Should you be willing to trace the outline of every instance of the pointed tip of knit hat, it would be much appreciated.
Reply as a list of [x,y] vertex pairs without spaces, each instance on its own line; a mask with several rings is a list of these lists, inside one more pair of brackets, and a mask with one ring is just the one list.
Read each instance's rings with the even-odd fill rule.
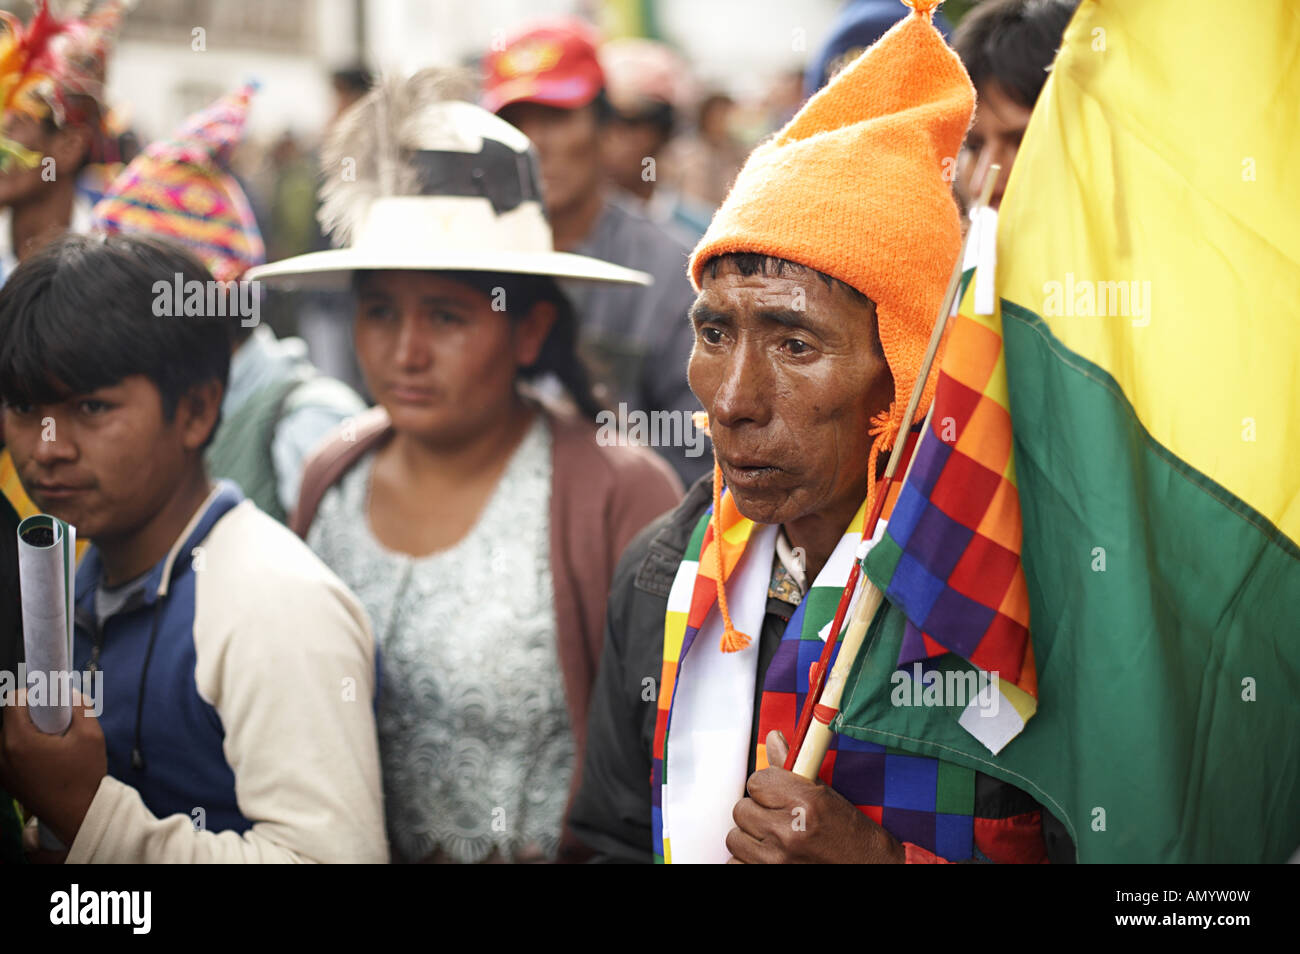
[[875,120],[895,115],[909,122],[910,127],[928,132],[936,155],[936,165],[943,156],[952,155],[966,132],[974,105],[974,92],[959,59],[930,20],[934,5],[924,10],[914,8],[913,16],[903,15],[876,42],[843,68],[827,85],[809,99],[773,140],[783,143],[866,120]]
[[215,163],[224,166],[228,164],[234,149],[242,139],[250,101],[261,85],[256,81],[249,81],[188,118],[174,136],[151,145],[148,152],[156,157],[199,164]]
[[91,213],[94,226],[105,231],[148,235],[177,240],[191,248],[218,280],[233,280],[265,259],[264,244],[250,203],[239,183],[225,168],[230,155],[242,136],[249,98],[257,90],[257,83],[247,83],[190,117],[173,138],[151,144],[121,172]]
[[935,10],[943,0],[900,0],[904,5],[912,9],[914,13],[932,19]]

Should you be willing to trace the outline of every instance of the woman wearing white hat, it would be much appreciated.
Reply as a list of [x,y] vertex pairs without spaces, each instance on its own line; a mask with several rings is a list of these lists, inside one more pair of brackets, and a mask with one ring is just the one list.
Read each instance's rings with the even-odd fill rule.
[[[648,275],[554,249],[541,204],[534,154],[522,133],[476,106],[447,98],[460,92],[446,73],[426,71],[403,83],[385,84],[354,106],[335,126],[324,151],[321,221],[344,246],[256,268],[248,278],[315,285],[350,283],[357,297],[355,337],[359,361],[378,406],[344,428],[308,462],[293,526],[366,605],[380,652],[379,732],[391,853],[400,861],[555,860],[581,853],[563,824],[582,758],[588,697],[602,643],[606,593],[622,547],[649,521],[678,502],[681,487],[669,467],[647,450],[597,445],[591,389],[574,349],[576,322],[555,278],[645,283]],[[536,395],[564,391],[569,411]]]

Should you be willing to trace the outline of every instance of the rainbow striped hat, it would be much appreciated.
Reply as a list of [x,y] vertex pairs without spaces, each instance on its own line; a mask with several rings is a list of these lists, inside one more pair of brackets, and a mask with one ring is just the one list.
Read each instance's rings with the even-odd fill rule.
[[206,265],[216,279],[223,281],[236,280],[249,268],[266,260],[263,240],[245,192],[227,170],[230,156],[241,137],[249,101],[258,84],[250,82],[190,117],[172,139],[152,143],[121,172],[92,212],[94,226],[104,231],[147,235],[180,242]]

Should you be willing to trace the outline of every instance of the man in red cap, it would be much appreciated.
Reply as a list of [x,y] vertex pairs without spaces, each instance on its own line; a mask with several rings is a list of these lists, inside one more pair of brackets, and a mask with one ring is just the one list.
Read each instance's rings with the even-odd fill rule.
[[540,23],[512,37],[486,57],[482,104],[524,132],[538,148],[543,194],[557,249],[586,255],[652,273],[655,282],[650,288],[565,284],[580,318],[582,350],[590,365],[602,401],[612,409],[623,403],[630,412],[676,412],[681,417],[672,433],[691,438],[674,447],[657,446],[688,486],[709,469],[702,435],[688,434],[691,413],[700,408],[685,379],[694,336],[686,317],[694,297],[684,269],[689,249],[658,225],[611,196],[603,179],[599,149],[601,128],[611,115],[593,30],[579,20],[563,19]]

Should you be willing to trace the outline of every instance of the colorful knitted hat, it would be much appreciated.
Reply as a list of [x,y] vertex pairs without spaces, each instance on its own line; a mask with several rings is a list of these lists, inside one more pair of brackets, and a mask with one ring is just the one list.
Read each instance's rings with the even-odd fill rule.
[[247,197],[237,181],[226,171],[230,156],[241,138],[249,100],[258,87],[251,82],[190,117],[172,139],[152,143],[124,169],[92,212],[94,226],[105,231],[150,235],[181,242],[197,256],[219,281],[238,279],[245,270],[266,260],[263,241]]
[[[974,89],[961,63],[930,21],[939,0],[902,0],[914,10],[810,99],[779,133],[755,148],[690,259],[689,272],[697,291],[705,264],[715,256],[735,252],[759,253],[793,261],[838,278],[875,302],[880,336],[895,385],[892,407],[874,421],[880,451],[893,445],[962,241],[959,214],[951,190],[952,169],[974,109]],[[933,397],[934,381],[926,387],[916,418],[922,420]]]
[[[895,383],[890,407],[872,419],[868,508],[874,500],[876,459],[906,429],[902,420],[961,246],[960,216],[951,189],[952,170],[974,111],[974,89],[962,65],[931,22],[938,0],[901,0],[913,10],[810,99],[780,132],[754,149],[689,261],[689,275],[697,291],[708,260],[727,253],[758,253],[799,263],[845,282],[875,302],[880,340]],[[749,644],[750,637],[731,626],[720,564],[717,568],[719,607],[723,620],[722,652],[734,652]],[[714,534],[719,534],[722,474],[715,461]],[[915,420],[923,420],[933,398],[933,379],[925,387]]]

